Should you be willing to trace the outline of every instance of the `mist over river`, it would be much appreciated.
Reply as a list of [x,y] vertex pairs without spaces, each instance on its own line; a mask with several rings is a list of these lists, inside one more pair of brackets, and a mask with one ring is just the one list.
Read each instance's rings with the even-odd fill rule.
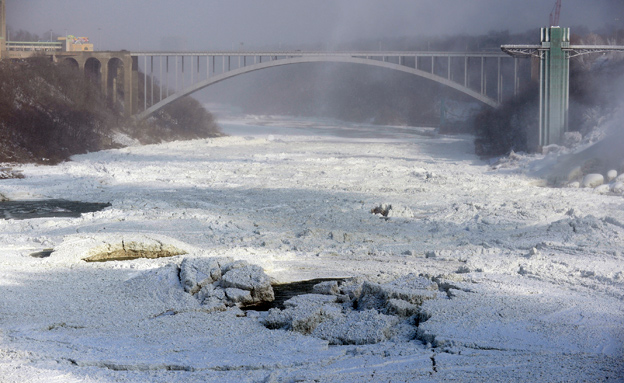
[[408,139],[417,136],[432,136],[435,132],[435,128],[431,127],[389,126],[356,123],[327,119],[300,118],[288,116],[260,116],[250,115],[238,116],[226,115],[219,120],[219,125],[225,134],[236,136],[265,137],[270,135],[340,137],[340,138],[365,139],[381,138],[386,139]]

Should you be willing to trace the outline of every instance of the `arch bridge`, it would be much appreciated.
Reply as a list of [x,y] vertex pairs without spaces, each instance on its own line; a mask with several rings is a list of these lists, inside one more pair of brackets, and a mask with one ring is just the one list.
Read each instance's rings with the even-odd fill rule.
[[517,94],[520,83],[519,79],[518,60],[500,52],[421,52],[374,51],[364,52],[311,52],[293,51],[241,52],[134,52],[130,54],[141,71],[143,89],[136,90],[143,95],[142,105],[133,105],[139,119],[145,118],[172,102],[209,86],[240,75],[268,68],[305,63],[349,63],[384,68],[414,75],[434,81],[463,93],[485,104],[496,108],[506,95]]

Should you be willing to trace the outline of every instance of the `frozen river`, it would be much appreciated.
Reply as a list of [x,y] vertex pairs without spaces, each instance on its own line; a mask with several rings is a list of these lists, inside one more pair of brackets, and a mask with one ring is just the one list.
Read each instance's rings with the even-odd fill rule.
[[[597,194],[591,189],[552,189],[529,177],[512,164],[497,171],[474,155],[471,136],[438,136],[432,128],[386,127],[287,118],[247,116],[220,122],[229,137],[133,147],[81,155],[56,166],[21,165],[24,179],[1,180],[0,193],[11,200],[58,199],[111,204],[102,210],[69,217],[0,220],[0,382],[265,382],[622,381],[624,353],[624,202],[622,195]],[[248,277],[254,287],[269,280],[274,284],[321,278],[348,278],[344,284],[319,286],[314,295],[298,296],[280,312],[243,311],[230,303],[258,293],[233,279],[234,270],[250,270]],[[142,255],[156,254],[170,257],[87,263],[84,258],[121,253]],[[46,258],[30,256],[53,248]]]

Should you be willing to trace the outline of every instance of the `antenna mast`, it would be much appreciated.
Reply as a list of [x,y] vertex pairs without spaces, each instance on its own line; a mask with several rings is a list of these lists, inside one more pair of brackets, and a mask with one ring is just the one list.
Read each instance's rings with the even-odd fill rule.
[[558,26],[559,24],[559,20],[562,2],[562,0],[557,0],[550,14],[550,22],[549,26]]

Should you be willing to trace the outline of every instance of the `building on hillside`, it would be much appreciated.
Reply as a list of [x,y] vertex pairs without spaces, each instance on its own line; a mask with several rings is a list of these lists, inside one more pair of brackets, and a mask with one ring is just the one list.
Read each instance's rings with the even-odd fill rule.
[[59,37],[58,39],[63,45],[62,51],[69,52],[76,52],[87,51],[91,52],[94,51],[94,47],[92,43],[90,43],[88,37],[76,37],[72,35],[68,35],[67,37]]

